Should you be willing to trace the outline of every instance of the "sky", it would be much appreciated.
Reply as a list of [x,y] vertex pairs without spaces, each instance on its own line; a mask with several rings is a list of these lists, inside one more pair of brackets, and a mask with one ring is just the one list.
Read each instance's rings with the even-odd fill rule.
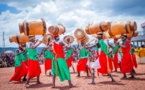
[[[138,26],[137,29],[138,31],[142,31],[141,24],[141,23],[145,22],[145,1],[143,0],[26,0],[0,0],[0,47],[3,47],[2,36],[3,31],[5,34],[5,43],[6,47],[17,47],[17,44],[9,42],[9,37],[14,34],[18,34],[19,33],[19,29],[18,24],[24,21],[25,19],[26,21],[33,20],[40,20],[40,18],[43,18],[46,22],[47,28],[47,30],[50,25],[56,25],[59,23],[63,24],[66,28],[66,32],[65,35],[61,35],[61,38],[68,34],[70,35],[74,35],[74,31],[78,28],[83,28],[81,29],[85,30],[85,27],[89,24],[99,23],[103,21],[108,21],[112,22],[121,21],[136,21]],[[36,38],[42,39],[42,35]],[[89,36],[91,41],[92,38],[93,40],[93,37]]]

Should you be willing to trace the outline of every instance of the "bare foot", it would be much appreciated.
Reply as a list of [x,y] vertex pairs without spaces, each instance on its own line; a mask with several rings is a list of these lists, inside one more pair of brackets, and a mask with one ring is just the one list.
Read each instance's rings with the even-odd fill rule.
[[124,76],[120,79],[126,79],[128,77]]
[[9,81],[8,84],[12,84],[14,82]]
[[39,82],[38,80],[36,84],[41,84],[40,80]]
[[47,75],[46,71],[45,74],[46,75]]
[[28,88],[31,86],[28,84],[25,85],[27,89]]
[[87,77],[90,77],[90,75],[87,75]]
[[74,87],[73,84],[70,84],[69,87],[70,88]]
[[49,76],[52,76],[51,72],[49,72]]
[[77,75],[77,77],[80,77],[80,75]]
[[128,77],[132,79],[136,77],[132,76],[130,77]]
[[52,88],[55,88],[55,85],[53,85]]
[[113,78],[112,82],[116,82]]
[[89,82],[91,83],[87,83],[90,84],[97,84],[94,82]]

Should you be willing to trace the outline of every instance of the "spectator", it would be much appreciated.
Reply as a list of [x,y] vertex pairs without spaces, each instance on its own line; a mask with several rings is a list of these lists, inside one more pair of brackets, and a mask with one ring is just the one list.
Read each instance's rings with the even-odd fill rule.
[[10,60],[10,66],[14,66],[14,55],[10,54],[10,58],[9,56]]
[[7,64],[7,67],[10,67],[11,66],[10,62],[10,58],[9,55],[6,54],[5,56],[5,60]]
[[7,64],[5,60],[5,57],[2,53],[0,56],[0,67],[7,67]]

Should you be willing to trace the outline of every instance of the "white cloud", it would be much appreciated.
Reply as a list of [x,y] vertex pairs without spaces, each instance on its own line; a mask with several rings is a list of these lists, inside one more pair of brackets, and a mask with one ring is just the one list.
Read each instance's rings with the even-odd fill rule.
[[[77,2],[69,0],[55,0],[57,1],[49,0],[38,0],[34,2],[33,1],[35,0],[30,0],[26,2],[27,1],[22,0],[21,2],[16,0],[10,1],[4,0],[6,1],[2,1],[2,3],[5,3],[18,9],[20,12],[16,14],[12,13],[8,10],[1,13],[0,15],[0,40],[2,37],[2,33],[3,31],[5,32],[6,44],[7,47],[16,46],[16,44],[12,43],[13,44],[9,43],[9,39],[8,41],[9,36],[14,34],[19,33],[19,31],[18,24],[22,22],[24,20],[30,20],[44,18],[47,24],[47,28],[51,25],[56,25],[57,23],[61,23],[66,27],[67,31],[65,35],[68,34],[73,35],[74,30],[78,29],[76,28],[81,28],[85,30],[86,25],[90,23],[99,23],[103,21],[136,21],[138,25],[138,30],[141,30],[140,24],[144,22],[143,20],[145,20],[145,17],[141,16],[135,16],[131,15],[126,16],[122,15],[113,15],[109,14],[114,12],[110,9],[108,9],[100,6],[104,6],[108,4],[109,3],[113,3],[113,1],[111,0],[105,2],[101,1],[94,2],[90,0],[81,0]],[[1,39],[0,42],[0,48],[2,45]],[[64,36],[63,34],[62,37]]]

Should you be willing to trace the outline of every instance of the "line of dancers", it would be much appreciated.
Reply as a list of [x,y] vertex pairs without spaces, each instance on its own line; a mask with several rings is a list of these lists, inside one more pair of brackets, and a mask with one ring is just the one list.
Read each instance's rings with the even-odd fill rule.
[[[98,36],[98,40],[93,44],[95,45],[87,45],[85,41],[81,39],[81,47],[76,49],[73,48],[70,43],[70,39],[67,39],[68,44],[63,43],[65,42],[60,41],[60,39],[59,35],[54,35],[54,39],[51,43],[49,37],[47,43],[43,50],[42,50],[41,54],[43,54],[45,58],[44,67],[45,71],[45,75],[49,69],[49,75],[52,75],[52,87],[54,88],[56,87],[55,82],[56,76],[58,76],[61,82],[68,80],[68,84],[70,88],[74,86],[73,85],[71,81],[71,75],[69,69],[71,66],[72,68],[75,73],[75,69],[73,63],[73,53],[78,52],[79,54],[79,59],[76,68],[77,73],[77,77],[81,77],[81,71],[86,72],[87,76],[91,76],[91,82],[88,83],[91,84],[95,84],[95,73],[96,71],[99,76],[99,73],[104,74],[102,75],[106,74],[110,77],[112,82],[117,82],[111,74],[114,67],[115,71],[119,68],[123,75],[123,79],[127,78],[126,72],[131,74],[131,78],[135,78],[135,72],[134,68],[137,68],[137,65],[136,58],[134,50],[133,45],[131,45],[130,40],[128,40],[126,35],[124,34],[121,35],[121,40],[114,40],[114,42],[115,46],[110,45],[108,41],[108,39],[103,39],[103,33],[101,32],[97,34]],[[38,40],[37,39],[36,41],[35,36],[29,36],[29,45],[28,47],[21,45],[23,44],[18,44],[20,49],[16,50],[15,61],[15,71],[8,83],[13,83],[13,81],[17,81],[20,82],[22,77],[23,77],[22,81],[26,81],[26,87],[31,87],[30,83],[32,78],[37,77],[36,85],[37,84],[41,84],[40,79],[41,70],[38,59],[37,52],[37,47],[43,42]],[[96,48],[95,59],[95,60],[91,66],[90,65],[90,61],[89,57],[90,51],[94,46]]]

